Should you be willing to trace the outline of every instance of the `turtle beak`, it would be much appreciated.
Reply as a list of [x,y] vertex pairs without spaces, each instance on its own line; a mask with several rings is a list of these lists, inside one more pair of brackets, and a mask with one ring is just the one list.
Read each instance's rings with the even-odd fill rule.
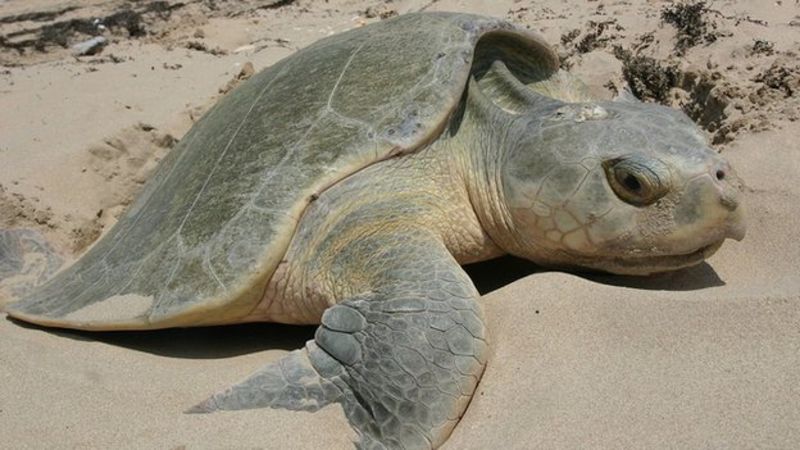
[[739,207],[731,214],[727,221],[726,234],[726,238],[730,238],[739,241],[743,240],[746,234],[746,223],[743,212],[741,207]]
[[713,167],[711,176],[714,180],[719,193],[719,200],[721,204],[729,213],[726,222],[726,232],[725,237],[740,241],[745,237],[746,231],[746,222],[744,216],[745,215],[740,201],[740,191],[743,184],[741,180],[735,173],[727,161],[723,160]]

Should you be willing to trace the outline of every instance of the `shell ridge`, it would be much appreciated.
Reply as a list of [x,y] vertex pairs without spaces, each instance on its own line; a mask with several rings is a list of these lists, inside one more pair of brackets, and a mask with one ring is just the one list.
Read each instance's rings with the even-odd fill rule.
[[335,95],[346,73],[352,62],[359,52],[366,46],[366,42],[364,42],[355,49],[346,62],[337,79],[328,97],[326,105],[326,113],[328,109],[329,110],[333,111],[332,102]]

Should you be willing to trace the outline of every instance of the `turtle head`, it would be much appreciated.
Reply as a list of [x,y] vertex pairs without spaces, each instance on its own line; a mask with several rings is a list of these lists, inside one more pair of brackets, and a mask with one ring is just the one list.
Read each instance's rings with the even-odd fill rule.
[[667,107],[635,101],[616,101],[567,103],[549,98],[526,112],[517,115],[506,139],[504,159],[500,166],[501,193],[505,207],[508,252],[539,262],[562,266],[576,266],[623,274],[645,274],[678,269],[699,263],[715,252],[726,238],[743,239],[745,229],[738,192],[740,183],[728,162],[709,147],[702,133],[684,113]]

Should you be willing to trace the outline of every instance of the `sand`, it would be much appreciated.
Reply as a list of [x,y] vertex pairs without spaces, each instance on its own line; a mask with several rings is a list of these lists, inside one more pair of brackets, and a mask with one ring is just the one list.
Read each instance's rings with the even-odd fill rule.
[[[248,74],[248,62],[258,71],[321,37],[395,14],[423,9],[467,11],[504,17],[542,33],[562,54],[565,67],[585,78],[595,95],[611,97],[627,75],[638,95],[687,109],[742,176],[749,219],[748,237],[742,242],[729,242],[705,264],[673,274],[641,279],[546,272],[519,261],[488,262],[470,271],[481,288],[491,335],[491,360],[473,401],[444,448],[794,448],[800,446],[800,199],[800,167],[800,65],[800,6],[794,1],[714,1],[704,15],[708,26],[689,36],[661,19],[661,11],[671,3],[651,0],[566,2],[560,0],[438,1],[320,1],[168,2],[160,9],[138,1],[139,27],[109,27],[108,45],[97,55],[75,57],[68,46],[89,38],[84,34],[67,35],[66,48],[41,38],[41,27],[73,19],[108,18],[124,10],[129,1],[6,0],[0,3],[0,151],[0,228],[29,228],[41,233],[68,265],[111,226],[165,154],[211,103]],[[306,342],[314,330],[266,324],[144,333],[79,333],[49,330],[0,319],[0,446],[12,448],[351,448],[354,435],[337,405],[314,414],[261,410],[200,416],[182,414],[183,410]],[[686,39],[698,45],[681,48]]]

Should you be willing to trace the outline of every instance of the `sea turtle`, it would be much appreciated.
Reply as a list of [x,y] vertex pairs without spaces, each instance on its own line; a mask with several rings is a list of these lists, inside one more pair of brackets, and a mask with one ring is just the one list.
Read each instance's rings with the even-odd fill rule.
[[90,330],[148,329],[261,321],[320,325],[313,340],[245,380],[192,408],[190,412],[272,407],[314,411],[334,402],[341,403],[364,448],[427,448],[441,445],[466,409],[487,361],[487,345],[478,292],[460,265],[510,253],[547,266],[585,268],[623,274],[645,274],[682,268],[704,261],[727,237],[741,239],[744,231],[734,175],[725,159],[710,149],[694,123],[678,110],[628,99],[601,101],[589,98],[580,83],[559,71],[559,58],[540,37],[497,19],[454,13],[421,13],[402,16],[326,38],[262,71],[223,98],[187,134],[161,164],[138,198],[110,232],[76,263],[7,308],[11,317],[43,325]]

